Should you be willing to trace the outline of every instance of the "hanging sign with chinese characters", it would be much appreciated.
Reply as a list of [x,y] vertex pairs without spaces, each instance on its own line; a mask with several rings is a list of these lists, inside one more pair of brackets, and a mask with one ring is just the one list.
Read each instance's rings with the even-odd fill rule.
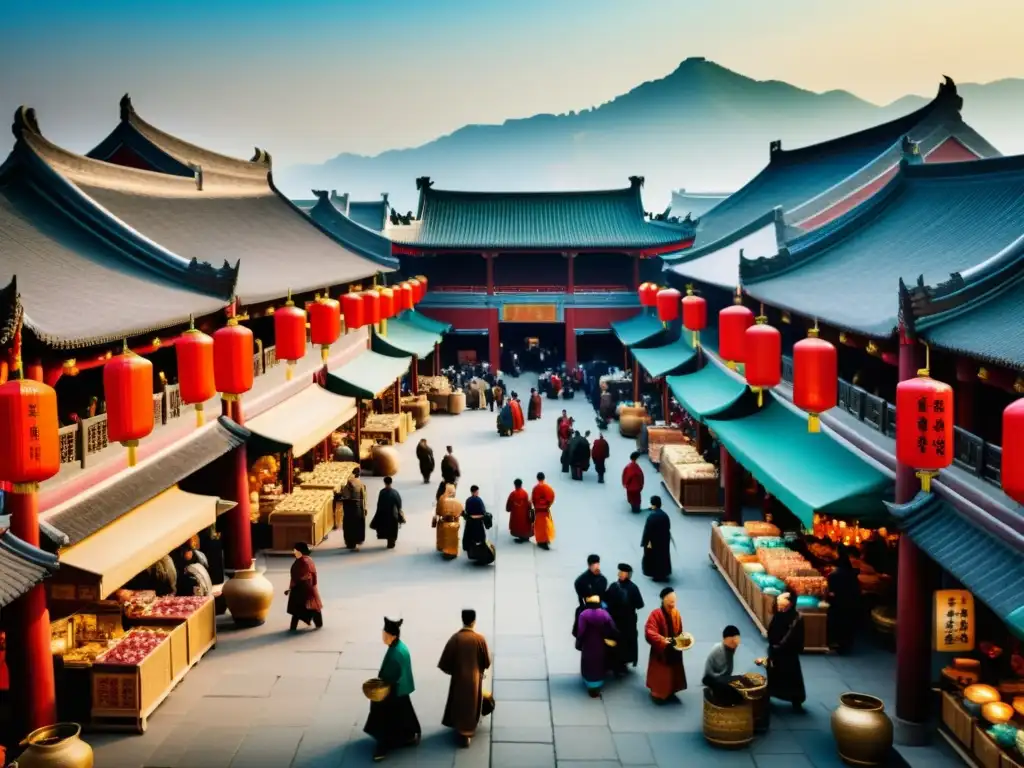
[[942,652],[953,652],[957,653],[973,651],[975,647],[975,629],[976,615],[973,595],[968,590],[937,590],[935,594],[935,650]]
[[952,464],[954,448],[953,392],[950,386],[923,375],[916,378],[900,382],[897,387],[896,406],[897,458],[900,464],[917,469],[922,477],[922,490],[928,491],[926,479]]

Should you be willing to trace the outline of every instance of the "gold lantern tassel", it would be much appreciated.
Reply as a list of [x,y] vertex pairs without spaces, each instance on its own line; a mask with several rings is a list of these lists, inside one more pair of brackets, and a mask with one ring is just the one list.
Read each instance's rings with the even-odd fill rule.
[[195,405],[196,421],[196,426],[199,427],[203,426],[205,423],[205,419],[203,403],[198,403]]
[[138,441],[126,441],[124,444],[127,449],[127,462],[129,467],[133,467],[136,466],[137,460],[137,451]]
[[[820,421],[819,414],[815,413],[808,413],[808,433],[820,433]],[[814,327],[808,330],[808,338],[819,338],[819,332],[818,321],[816,317]]]
[[[757,394],[758,409],[763,406],[763,389],[759,387],[751,387],[751,391]],[[755,323],[759,325],[767,323],[767,318],[764,314],[764,305],[761,303],[760,314],[755,319]],[[739,288],[737,291],[737,296],[739,296]]]

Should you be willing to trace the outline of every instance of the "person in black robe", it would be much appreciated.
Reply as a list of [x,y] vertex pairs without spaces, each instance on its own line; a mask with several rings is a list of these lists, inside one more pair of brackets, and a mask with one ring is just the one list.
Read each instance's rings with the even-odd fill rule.
[[632,580],[632,567],[625,563],[618,563],[618,580],[609,587],[605,595],[606,608],[614,620],[619,636],[615,655],[616,675],[626,673],[628,664],[635,668],[638,663],[638,620],[637,611],[644,608],[644,601],[638,588]]
[[795,710],[800,710],[806,698],[806,694],[800,659],[804,643],[804,626],[803,621],[789,593],[783,593],[777,597],[775,611],[767,632],[768,654],[766,663],[767,669],[767,689],[770,697],[790,702]]
[[577,431],[570,449],[571,453],[570,460],[572,471],[572,479],[582,481],[584,472],[589,471],[590,461],[590,444],[587,438],[590,433],[586,432],[586,436],[581,436]]
[[587,560],[588,568],[574,581],[574,588],[578,598],[578,606],[574,616],[573,637],[577,636],[577,627],[580,613],[586,608],[586,598],[596,595],[603,599],[608,587],[607,578],[601,573],[600,562],[600,556],[596,554],[590,554]]
[[828,598],[829,606],[827,618],[827,634],[830,644],[834,645],[839,654],[849,653],[853,647],[857,625],[861,610],[861,590],[858,576],[859,571],[852,566],[848,550],[845,546],[841,546],[835,569],[828,575]]
[[463,548],[470,560],[478,564],[490,564],[494,559],[494,549],[488,544],[486,531],[491,525],[491,516],[487,511],[484,501],[479,495],[479,486],[473,485],[470,489],[470,495],[465,502],[463,515],[465,522],[463,533]]
[[387,540],[387,548],[394,548],[398,537],[399,527],[404,520],[401,495],[392,487],[392,478],[389,476],[384,478],[384,487],[379,493],[375,515],[370,523],[370,528],[376,531],[378,539]]
[[435,468],[435,460],[433,450],[428,444],[426,439],[421,439],[418,444],[416,450],[416,454],[420,470],[425,484],[429,484],[431,475]]
[[662,502],[660,496],[652,496],[650,500],[651,510],[646,520],[642,536],[641,545],[643,549],[642,570],[645,575],[656,581],[666,581],[672,572],[670,551],[671,535],[671,524],[668,515],[662,508]]

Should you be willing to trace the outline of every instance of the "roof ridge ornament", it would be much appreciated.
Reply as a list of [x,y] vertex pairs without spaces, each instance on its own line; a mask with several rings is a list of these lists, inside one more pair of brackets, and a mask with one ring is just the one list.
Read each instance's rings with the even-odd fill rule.
[[12,132],[15,138],[20,141],[23,137],[24,133],[29,132],[41,136],[41,133],[34,108],[22,105],[16,110],[12,126]]
[[630,187],[633,189],[638,189],[643,187],[645,182],[645,177],[641,176],[629,176]]
[[132,117],[136,115],[131,99],[130,94],[126,92],[119,101],[120,121],[123,122],[130,122]]
[[270,153],[258,147],[254,147],[254,154],[250,161],[251,162],[264,165],[268,168],[272,168],[272,157]]
[[782,140],[772,140],[769,147],[770,156],[774,156],[774,155],[783,151],[782,146]]
[[424,176],[416,178],[416,189],[419,191],[424,191],[432,188],[434,183],[432,179],[428,176]]
[[311,192],[320,200],[328,201],[330,193],[326,190],[322,190],[312,189]]
[[959,113],[963,106],[963,98],[959,95],[955,81],[947,75],[943,75],[944,81],[940,84],[936,98],[936,101],[947,103],[951,106]]

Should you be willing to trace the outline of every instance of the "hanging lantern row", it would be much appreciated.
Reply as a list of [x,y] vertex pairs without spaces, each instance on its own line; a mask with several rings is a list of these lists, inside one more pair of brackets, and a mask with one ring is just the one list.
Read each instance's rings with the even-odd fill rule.
[[321,359],[326,365],[329,355],[329,348],[341,336],[341,307],[338,301],[329,297],[325,290],[324,296],[317,296],[316,300],[309,306],[310,332],[310,339],[313,344],[321,347]]
[[897,459],[899,463],[916,469],[921,482],[922,491],[929,493],[931,479],[941,470],[950,466],[953,460],[954,438],[954,403],[952,386],[930,378],[930,349],[926,344],[926,363],[915,378],[899,382],[896,391],[896,437]]
[[237,317],[230,317],[226,326],[217,330],[213,335],[214,365],[214,377],[215,387],[225,401],[234,401],[252,388],[254,377],[253,357],[254,353],[254,337],[251,329],[238,324]]
[[666,288],[657,292],[655,301],[659,320],[666,326],[668,322],[675,321],[679,316],[681,294],[676,289],[670,288]]
[[275,349],[276,359],[286,361],[286,380],[292,380],[294,373],[294,369],[296,362],[305,356],[307,348],[307,336],[306,331],[307,315],[306,311],[296,306],[289,291],[285,306],[275,311],[274,315],[275,343]]
[[767,318],[763,313],[763,306],[762,313],[757,317],[754,325],[748,327],[744,332],[742,357],[744,364],[745,377],[752,392],[756,393],[758,400],[758,407],[762,407],[764,390],[773,388],[781,382],[781,334],[777,329],[767,324]]
[[699,345],[699,333],[707,327],[707,305],[705,299],[695,294],[692,286],[687,286],[687,295],[681,299],[683,324],[686,329],[692,332],[692,344],[696,349]]
[[1003,413],[1002,426],[1001,483],[1005,493],[1019,504],[1024,504],[1024,399],[1018,399],[1005,408]]
[[136,451],[139,441],[150,434],[154,427],[153,394],[153,367],[151,362],[128,349],[125,342],[122,354],[113,358],[103,366],[103,383],[107,414],[107,432],[109,441],[121,443],[128,451],[128,466],[134,466],[136,462]]
[[753,312],[742,304],[742,296],[738,290],[734,299],[734,304],[721,310],[719,314],[719,353],[730,369],[736,370],[739,363],[744,362],[744,346],[746,330],[755,324],[755,318]]
[[836,348],[830,343],[819,338],[817,323],[808,333],[808,337],[796,343],[793,350],[793,402],[798,407],[808,412],[808,431],[813,433],[820,432],[820,414],[836,406],[838,401],[838,368]]
[[216,394],[214,379],[214,343],[211,337],[195,328],[194,320],[190,317],[190,327],[178,340],[175,345],[179,384],[179,390],[182,401],[187,405],[195,405],[197,426],[204,424],[204,403]]
[[348,293],[341,296],[341,309],[344,320],[344,324],[347,332],[360,328],[366,325],[366,308],[364,294],[360,293]]

